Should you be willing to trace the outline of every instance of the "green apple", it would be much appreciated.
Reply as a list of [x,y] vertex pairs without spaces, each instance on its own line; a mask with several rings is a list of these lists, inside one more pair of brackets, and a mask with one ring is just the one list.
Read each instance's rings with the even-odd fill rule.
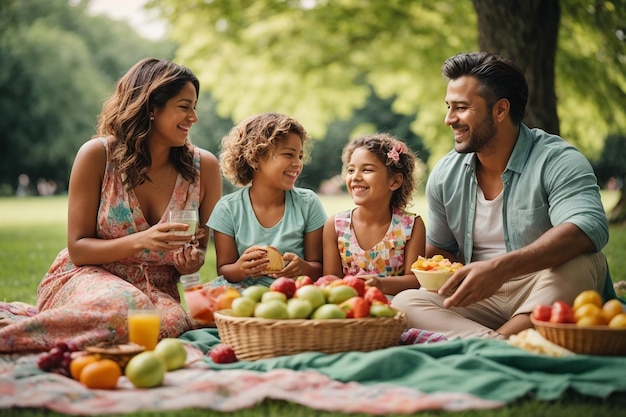
[[394,317],[399,311],[387,304],[382,303],[378,302],[373,302],[370,307],[370,315],[376,317]]
[[183,345],[183,341],[173,338],[165,338],[158,342],[153,352],[165,362],[167,372],[184,367],[187,357],[187,352]]
[[311,319],[346,319],[346,312],[340,308],[338,304],[323,304],[315,310],[312,314]]
[[313,310],[313,306],[309,300],[300,298],[290,298],[287,303],[287,309],[290,319],[305,319],[309,317]]
[[254,313],[254,317],[264,318],[271,319],[288,319],[289,317],[286,303],[278,300],[268,300],[270,301],[258,303],[255,308]]
[[351,286],[345,285],[336,286],[328,287],[328,294],[327,299],[328,303],[339,304],[353,297],[358,296],[357,290]]
[[266,292],[270,291],[269,288],[261,285],[253,285],[246,288],[241,291],[241,296],[249,298],[256,302],[260,302],[263,294]]
[[262,294],[261,301],[262,302],[266,302],[272,300],[276,300],[281,301],[286,303],[287,301],[287,297],[284,293],[277,291],[270,290]]
[[253,317],[255,307],[257,303],[253,299],[246,297],[241,297],[236,298],[232,301],[231,308],[231,312],[233,316],[240,317]]
[[311,304],[314,310],[320,306],[326,303],[326,301],[323,290],[319,287],[315,285],[307,285],[297,289],[294,295],[295,298],[303,299],[307,299]]
[[136,355],[130,359],[125,368],[125,374],[128,380],[137,388],[150,388],[158,386],[162,384],[166,371],[166,365],[164,361],[152,351],[145,351]]

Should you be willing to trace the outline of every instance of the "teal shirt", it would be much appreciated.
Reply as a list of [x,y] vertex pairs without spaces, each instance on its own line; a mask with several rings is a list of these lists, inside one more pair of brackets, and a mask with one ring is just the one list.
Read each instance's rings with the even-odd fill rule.
[[285,192],[285,209],[283,217],[277,224],[269,228],[263,227],[258,221],[251,204],[248,186],[223,196],[216,205],[209,219],[207,224],[211,229],[234,237],[239,255],[240,255],[248,248],[255,245],[267,245],[276,247],[281,253],[292,252],[304,259],[304,235],[323,227],[327,216],[319,198],[312,190],[300,188],[294,188]]
[[[521,123],[519,136],[505,170],[501,177],[504,185],[503,206],[503,219],[504,241],[507,251],[512,251],[528,245],[537,239],[552,227],[567,222],[578,226],[593,242],[597,251],[601,251],[608,241],[608,222],[600,196],[596,177],[589,161],[574,147],[558,136],[549,134],[539,129],[530,129]],[[476,157],[475,153],[461,154],[453,150],[439,161],[427,181],[426,191],[429,207],[427,231],[427,243],[457,255],[467,264],[472,258],[474,223],[477,196]]]

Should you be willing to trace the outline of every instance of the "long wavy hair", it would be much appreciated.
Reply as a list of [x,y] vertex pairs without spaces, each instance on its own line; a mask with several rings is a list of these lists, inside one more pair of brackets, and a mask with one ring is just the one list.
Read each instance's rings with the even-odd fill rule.
[[[113,136],[112,151],[112,159],[122,176],[125,187],[131,189],[149,180],[147,173],[152,162],[148,146],[151,128],[150,113],[155,109],[163,108],[168,100],[178,94],[188,81],[194,85],[198,97],[200,87],[198,79],[191,70],[167,60],[148,58],[137,63],[117,82],[114,94],[107,99],[98,118],[97,136]],[[189,182],[194,182],[197,174],[193,164],[193,147],[188,140],[184,146],[171,148],[169,158],[175,169]]]
[[233,185],[244,186],[252,181],[255,168],[260,161],[268,159],[273,153],[279,142],[287,138],[290,133],[296,134],[302,140],[304,157],[303,162],[308,162],[309,137],[303,126],[296,120],[283,114],[268,112],[249,117],[233,127],[222,139],[221,145],[220,164],[222,173]]

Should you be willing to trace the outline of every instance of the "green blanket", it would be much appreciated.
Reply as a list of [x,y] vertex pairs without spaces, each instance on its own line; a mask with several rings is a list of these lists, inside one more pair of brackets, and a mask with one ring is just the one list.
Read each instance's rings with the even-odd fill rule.
[[[532,395],[541,400],[557,399],[568,389],[589,396],[604,398],[616,392],[626,392],[626,357],[607,357],[580,355],[559,358],[537,355],[509,345],[502,341],[478,339],[464,339],[425,345],[400,346],[369,352],[350,352],[334,354],[324,354],[312,352],[255,361],[242,361],[232,364],[218,365],[205,358],[216,369],[239,369],[265,371],[281,368],[296,370],[314,370],[342,382],[355,381],[363,384],[386,383],[413,388],[427,393],[442,392],[459,392],[471,394],[486,399],[509,403],[527,395]],[[187,340],[205,353],[220,340],[216,329],[200,329],[187,332],[181,338]]]

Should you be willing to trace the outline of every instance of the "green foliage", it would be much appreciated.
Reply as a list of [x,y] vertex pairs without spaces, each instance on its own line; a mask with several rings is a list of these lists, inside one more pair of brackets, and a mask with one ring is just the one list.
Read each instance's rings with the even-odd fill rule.
[[[381,98],[396,97],[392,109],[397,113],[416,116],[411,129],[421,136],[436,161],[452,147],[449,132],[442,122],[445,112],[443,100],[445,86],[440,75],[441,62],[455,53],[477,49],[477,17],[471,1],[437,2],[423,0],[359,1],[344,0],[315,2],[256,0],[185,0],[152,0],[151,4],[170,20],[173,38],[182,44],[175,56],[197,70],[201,79],[209,86],[219,104],[219,114],[239,120],[251,114],[270,109],[287,113],[299,119],[315,137],[322,137],[333,121],[349,119],[353,109],[362,108],[368,97],[368,83]],[[626,83],[624,41],[625,1],[572,0],[559,2],[562,15],[555,72],[557,100],[562,136],[577,145],[591,158],[598,157],[606,134],[626,131]],[[511,23],[503,20],[489,23],[501,27],[495,31],[505,37]],[[203,28],[190,33],[188,27]]]
[[87,15],[84,3],[72,7],[67,0],[5,0],[0,3],[0,112],[0,131],[4,132],[0,137],[0,190],[12,192],[19,174],[26,173],[34,180],[39,177],[51,178],[64,188],[76,150],[84,142],[95,134],[95,125],[102,101],[113,89],[115,80],[139,59],[149,54],[171,58],[174,50],[173,43],[154,43],[139,37],[124,23]]

